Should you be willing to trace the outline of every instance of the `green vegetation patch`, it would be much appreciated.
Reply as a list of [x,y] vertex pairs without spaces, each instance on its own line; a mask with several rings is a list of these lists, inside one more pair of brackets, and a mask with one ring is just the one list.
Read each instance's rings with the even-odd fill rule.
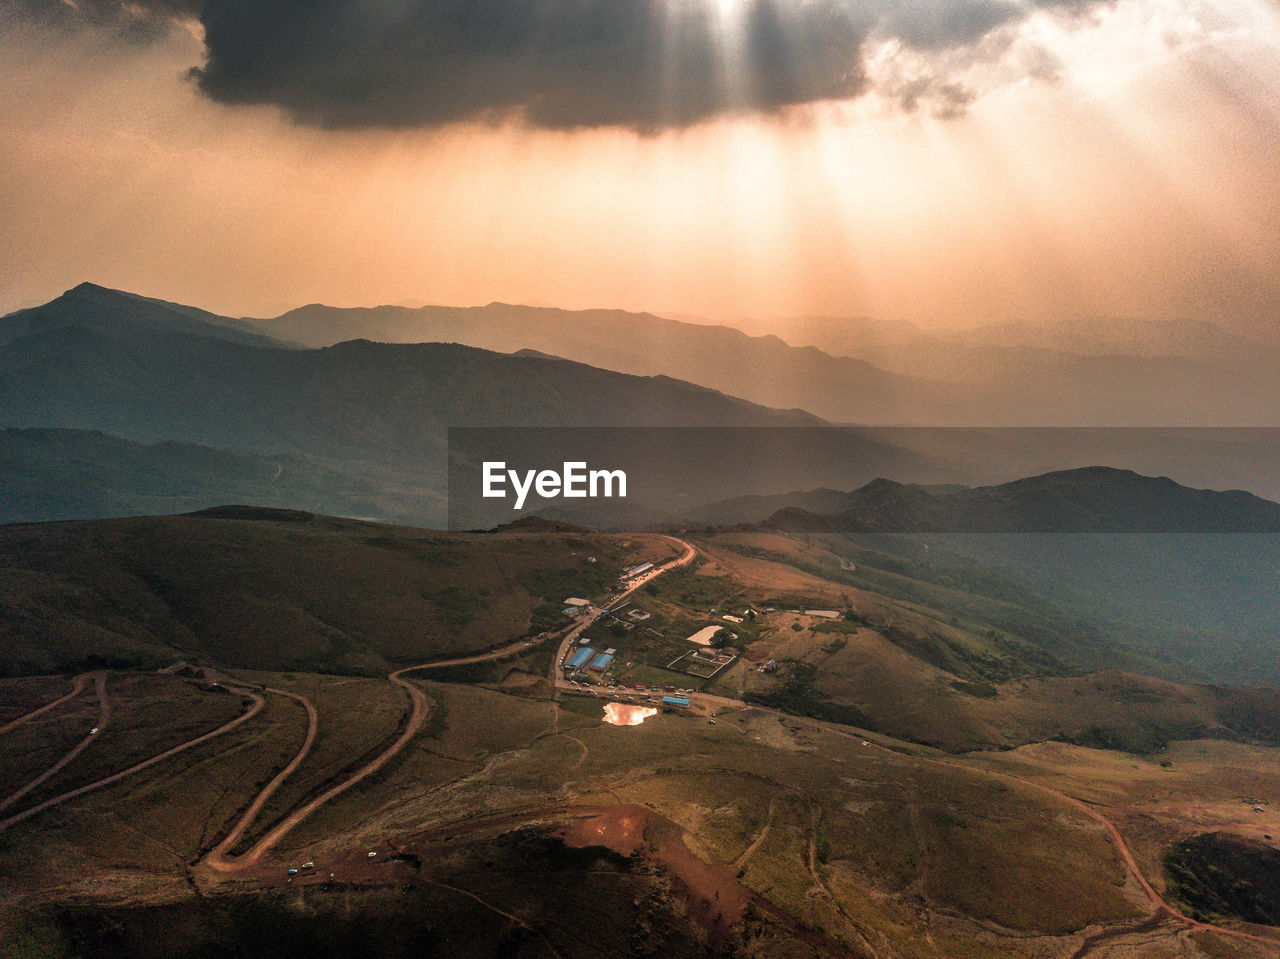
[[830,696],[812,687],[818,671],[815,665],[800,662],[792,664],[790,676],[777,688],[768,692],[748,692],[744,697],[746,702],[784,711],[796,715],[863,728],[874,729],[872,722],[860,709],[850,704],[833,701]]
[[1166,853],[1164,863],[1170,894],[1182,904],[1193,918],[1204,920],[1221,917],[1280,927],[1280,851],[1260,842],[1222,833],[1206,833],[1175,843]]
[[486,588],[470,589],[452,585],[448,585],[432,590],[422,590],[422,597],[434,605],[442,623],[447,629],[458,630],[465,627],[490,608],[490,591]]

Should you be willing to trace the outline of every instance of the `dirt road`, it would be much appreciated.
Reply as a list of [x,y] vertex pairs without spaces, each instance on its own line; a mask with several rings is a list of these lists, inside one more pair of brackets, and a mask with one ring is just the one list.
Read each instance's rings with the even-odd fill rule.
[[301,703],[308,714],[308,729],[304,742],[290,763],[265,786],[236,825],[227,835],[204,859],[204,864],[216,871],[224,872],[232,869],[241,857],[232,857],[231,851],[255,820],[271,796],[296,770],[306,758],[318,734],[318,713],[313,703],[303,695],[268,687],[265,691],[289,697]]
[[[346,779],[322,793],[287,816],[243,855],[233,859],[225,855],[206,858],[203,864],[220,873],[234,873],[252,868],[294,828],[319,808],[382,768],[405,748],[411,739],[420,731],[430,712],[430,704],[424,692],[412,683],[402,678],[403,674],[423,667],[411,666],[392,673],[388,679],[406,690],[410,699],[410,709],[403,731],[393,744]],[[301,757],[295,757],[295,762],[301,762]],[[309,732],[308,741],[315,737]],[[259,799],[266,802],[260,794]]]
[[[1096,808],[1083,801],[1049,786],[1006,773],[980,768],[949,760],[918,755],[912,756],[914,760],[982,774],[1020,784],[1044,793],[1073,807],[1104,827],[1121,856],[1127,871],[1139,885],[1152,904],[1155,911],[1153,918],[1170,919],[1184,923],[1191,927],[1280,949],[1280,937],[1269,937],[1257,935],[1227,926],[1207,923],[1193,919],[1168,903],[1152,885],[1144,874],[1116,825]],[[782,713],[776,710],[754,706],[755,711],[785,716],[792,721],[820,727],[853,738],[861,738],[867,746],[891,752],[888,748],[861,733],[818,720]]]
[[[254,802],[236,827],[203,861],[203,865],[219,873],[229,874],[252,868],[293,829],[319,808],[382,768],[404,749],[423,726],[430,712],[430,703],[421,688],[403,678],[406,673],[491,660],[522,651],[527,648],[522,641],[492,652],[409,666],[391,673],[388,678],[406,691],[410,700],[410,708],[404,728],[394,743],[348,778],[317,796],[288,815],[244,854],[232,858],[230,851],[243,835],[271,794],[302,762],[314,738],[317,725],[313,707],[307,702],[311,722],[306,742],[289,766],[274,778]],[[667,537],[686,550],[681,557],[643,577],[613,602],[618,601],[665,571],[689,563],[696,554],[694,547],[685,541]],[[594,618],[570,630],[563,643],[568,643],[592,623]]]
[[109,724],[111,716],[111,706],[106,687],[106,674],[101,672],[92,674],[99,702],[99,715],[96,726],[78,743],[49,768],[7,797],[0,801],[0,811],[8,808],[39,787],[67,766],[103,732]]
[[0,821],[0,832],[49,808],[120,781],[175,755],[229,732],[246,722],[258,713],[266,703],[263,697],[249,690],[225,686],[233,694],[250,697],[252,705],[238,717],[210,732],[194,738],[112,775],[54,797]]
[[1091,818],[1106,828],[1122,857],[1128,870],[1142,887],[1156,909],[1157,915],[1162,914],[1195,928],[1207,930],[1234,938],[1247,940],[1267,945],[1280,950],[1280,938],[1270,938],[1249,933],[1229,927],[1202,922],[1189,917],[1167,902],[1153,887],[1142,872],[1131,851],[1114,823],[1087,803],[1046,786],[1015,777],[1009,777],[1056,796]]
[[94,673],[86,673],[75,677],[73,689],[68,693],[57,699],[19,717],[0,727],[0,735],[34,719],[79,695],[84,689],[89,679],[98,674]]
[[672,569],[686,565],[696,557],[696,549],[691,543],[675,537],[665,536],[667,540],[683,548],[685,552],[677,559],[655,568],[639,578],[626,590],[620,594],[594,616],[584,620],[566,635],[550,665],[548,677],[557,691],[564,689],[572,690],[572,685],[561,676],[560,668],[569,648],[585,630],[595,623],[598,618],[611,608],[657,577]]

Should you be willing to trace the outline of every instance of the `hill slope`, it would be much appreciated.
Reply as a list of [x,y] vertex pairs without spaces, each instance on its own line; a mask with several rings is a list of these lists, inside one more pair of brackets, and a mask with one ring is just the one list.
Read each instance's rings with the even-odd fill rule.
[[245,321],[217,315],[197,308],[110,289],[86,282],[82,283],[46,304],[10,314],[0,320],[0,344],[53,330],[79,328],[141,343],[149,333],[180,333],[245,345],[264,347],[284,347],[292,345],[272,337]]
[[[806,413],[775,411],[670,378],[627,376],[553,358],[516,357],[450,344],[387,345],[355,340],[320,350],[289,349],[262,336],[224,327],[192,311],[81,286],[48,305],[6,318],[0,349],[0,427],[57,428],[104,432],[143,443],[178,441],[242,454],[300,457],[374,485],[396,500],[417,499],[410,511],[378,511],[377,516],[444,525],[446,428],[459,425],[552,426],[751,426],[809,425],[821,422]],[[51,514],[37,498],[21,516],[33,518]],[[221,499],[233,498],[235,484],[228,484]],[[302,499],[292,504],[309,508],[315,502]]]
[[181,658],[249,668],[384,674],[390,665],[481,651],[536,631],[568,622],[558,615],[564,597],[596,594],[614,583],[623,566],[670,556],[671,548],[661,538],[605,536],[515,529],[486,535],[447,534],[335,519],[306,513],[234,508],[184,516],[0,527],[0,669],[9,674],[76,669],[96,665],[165,664]]
[[879,481],[847,494],[832,513],[814,513],[798,506],[784,506],[761,526],[814,537],[861,568],[866,557],[918,578],[950,583],[976,583],[991,572],[1109,627],[1136,649],[1174,661],[1222,682],[1280,682],[1280,656],[1273,639],[1280,630],[1280,596],[1275,588],[1280,555],[1280,505],[1237,491],[1190,490],[1164,478],[1143,477],[1127,471],[1092,469],[1057,472],[993,487],[937,490]]
[[96,519],[190,512],[230,501],[266,507],[302,507],[335,515],[411,520],[420,509],[418,499],[293,456],[258,456],[174,441],[146,445],[95,432],[68,430],[10,430],[0,430],[0,523],[77,519]]

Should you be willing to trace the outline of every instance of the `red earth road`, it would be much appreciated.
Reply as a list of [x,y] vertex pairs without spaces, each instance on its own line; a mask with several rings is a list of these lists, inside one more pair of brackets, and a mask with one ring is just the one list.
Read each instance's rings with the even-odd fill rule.
[[253,704],[238,717],[212,731],[187,741],[112,775],[54,797],[0,821],[0,833],[22,821],[47,809],[122,780],[177,754],[231,731],[249,720],[263,708],[265,701],[262,696],[249,690],[224,685],[233,694],[251,697]]
[[[0,801],[0,811],[8,808],[50,779],[71,762],[85,749],[89,746],[108,725],[111,717],[111,705],[106,689],[106,674],[99,672],[92,675],[96,688],[99,705],[99,717],[94,729],[50,767],[9,796]],[[44,710],[39,710],[24,718],[29,718]]]
[[86,673],[75,677],[74,684],[72,691],[57,699],[19,717],[0,727],[0,735],[8,732],[16,727],[34,719],[46,712],[78,696],[84,689],[89,678],[97,674]]
[[203,864],[219,872],[231,871],[242,857],[232,857],[230,852],[252,824],[270,797],[302,763],[310,751],[318,732],[318,713],[313,703],[302,695],[266,686],[265,691],[289,697],[301,703],[306,710],[308,717],[308,729],[304,742],[290,763],[265,786],[235,826],[227,835],[204,859]]

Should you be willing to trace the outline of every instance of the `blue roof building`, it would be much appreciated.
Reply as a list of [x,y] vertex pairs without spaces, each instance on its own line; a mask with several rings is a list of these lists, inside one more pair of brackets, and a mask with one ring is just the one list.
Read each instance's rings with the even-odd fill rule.
[[584,665],[596,655],[594,650],[589,647],[584,647],[577,650],[568,660],[566,664],[568,668],[578,668]]

